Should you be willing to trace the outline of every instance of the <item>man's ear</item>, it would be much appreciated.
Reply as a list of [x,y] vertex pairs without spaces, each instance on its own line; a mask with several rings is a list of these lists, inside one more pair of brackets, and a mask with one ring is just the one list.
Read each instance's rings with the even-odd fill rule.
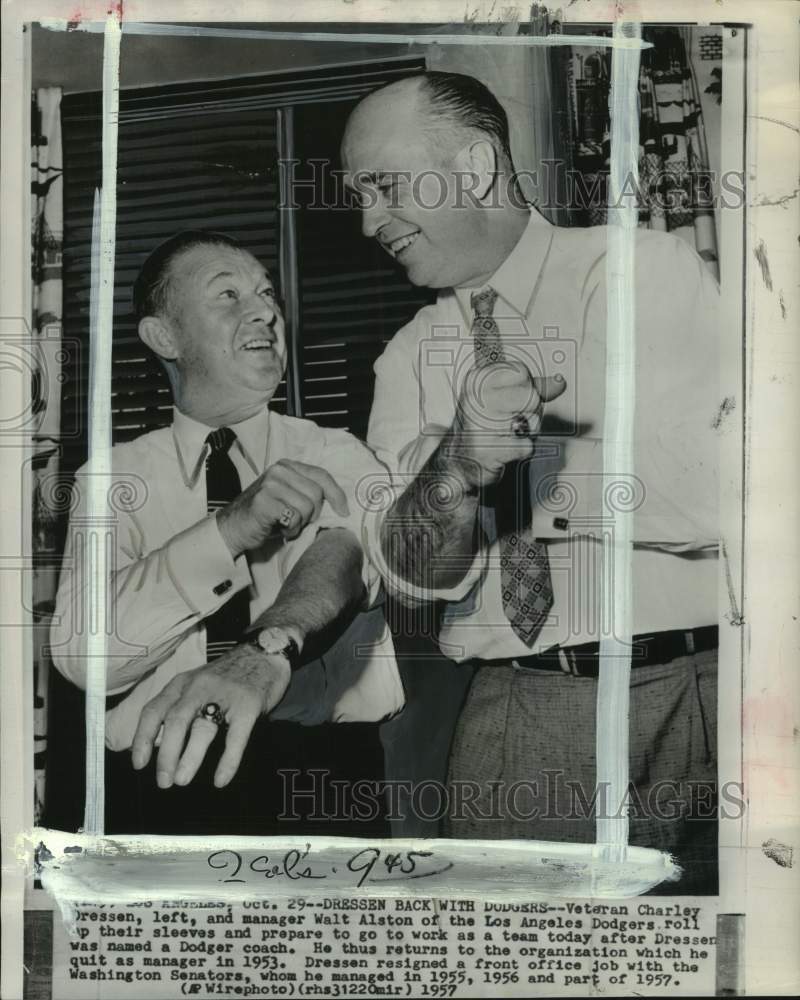
[[460,167],[471,175],[473,185],[469,193],[480,201],[486,199],[497,182],[498,164],[497,152],[490,141],[482,139],[477,139],[459,151],[458,158],[461,162]]
[[139,337],[149,348],[163,360],[170,361],[175,360],[178,356],[178,347],[173,326],[167,320],[157,316],[146,316],[140,320],[138,328]]

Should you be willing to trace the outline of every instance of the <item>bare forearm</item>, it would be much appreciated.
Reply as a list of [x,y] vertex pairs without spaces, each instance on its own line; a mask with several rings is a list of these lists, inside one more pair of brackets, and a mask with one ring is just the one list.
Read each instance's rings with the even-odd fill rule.
[[355,536],[349,530],[336,528],[320,532],[315,540],[303,554],[290,572],[276,600],[253,624],[261,627],[280,626],[302,637],[304,649],[317,647],[331,631],[351,620],[361,604],[364,588],[361,572],[363,553]]
[[385,518],[381,532],[381,543],[385,560],[392,572],[416,586],[433,589],[453,587],[462,580],[471,565],[481,539],[477,518],[479,490],[473,483],[474,474],[459,457],[458,437],[451,431],[446,435],[415,479],[398,499]]

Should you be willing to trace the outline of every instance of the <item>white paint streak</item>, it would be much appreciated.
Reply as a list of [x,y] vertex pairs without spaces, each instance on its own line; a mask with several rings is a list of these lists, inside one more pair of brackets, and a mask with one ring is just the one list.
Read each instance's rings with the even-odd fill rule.
[[[662,882],[677,879],[680,871],[669,856],[648,848],[630,847],[625,866],[607,859],[602,845],[534,842],[442,840],[407,841],[395,840],[211,837],[154,837],[106,838],[37,829],[30,834],[28,845],[44,843],[39,876],[66,916],[72,920],[71,906],[87,901],[94,903],[125,903],[145,900],[234,901],[264,898],[331,895],[346,896],[498,899],[504,901],[543,897],[612,899],[637,896]],[[288,851],[297,850],[304,857],[296,871],[308,866],[318,878],[265,877],[264,870],[275,864],[279,869]],[[415,859],[416,870],[403,875],[396,866],[390,873],[382,858],[398,854],[405,859],[408,851],[431,852]],[[368,873],[366,864],[374,851],[381,854]],[[218,851],[214,868],[207,859]]]
[[[145,24],[123,25],[112,15],[105,23],[83,22],[71,30],[104,31],[103,178],[97,227],[92,242],[97,281],[93,284],[89,434],[92,471],[86,556],[93,570],[88,619],[96,624],[88,636],[87,689],[87,791],[85,830],[102,835],[104,803],[104,743],[107,631],[106,581],[109,570],[105,526],[109,511],[111,430],[110,389],[113,306],[120,41],[123,33],[341,42],[480,45],[602,45],[619,51],[613,69],[610,196],[613,204],[627,176],[635,176],[638,147],[637,81],[640,49],[650,47],[641,41],[639,26],[616,26],[612,39],[595,36],[391,35],[220,30]],[[517,896],[542,895],[619,897],[638,894],[678,873],[673,861],[659,852],[627,847],[627,818],[598,819],[596,845],[546,844],[478,846],[468,841],[425,842],[424,849],[436,848],[438,857],[452,860],[451,874],[360,890],[374,894]],[[128,841],[94,840],[78,854],[63,854],[46,863],[42,878],[70,920],[71,903],[83,899],[118,901],[146,898],[238,899],[262,894],[236,885],[219,885],[206,863],[210,842],[161,840],[153,837]],[[633,472],[632,452],[634,343],[633,240],[637,208],[627,204],[610,213],[607,275],[609,294],[604,468],[606,488]],[[614,566],[610,589],[604,595],[611,634],[602,640],[598,704],[597,779],[608,784],[611,813],[624,798],[628,777],[628,737],[629,659],[619,656],[631,635],[630,515],[616,511],[614,541],[606,544],[607,565]],[[350,891],[354,883],[346,859],[365,842],[336,841],[315,845],[324,864],[344,866],[345,875],[320,884],[289,881],[269,886],[273,893],[291,895],[312,891]],[[260,852],[306,845],[287,842],[242,841],[242,850]],[[44,28],[66,30],[66,21],[45,21]],[[233,846],[229,840],[216,842],[217,849]]]
[[[629,776],[630,645],[632,633],[632,511],[625,510],[625,493],[634,473],[633,444],[635,409],[635,327],[634,240],[638,217],[634,193],[638,176],[638,49],[617,49],[612,62],[608,247],[606,262],[607,300],[606,388],[603,437],[604,499],[613,534],[604,534],[603,551],[605,571],[601,599],[603,630],[600,643],[596,752],[598,786],[607,790],[607,808],[598,815],[596,841],[606,849],[606,859],[622,862],[628,858],[628,819],[624,808]],[[642,32],[639,24],[614,22],[614,38],[638,38]]]
[[[275,31],[247,29],[216,28],[154,23],[126,22],[122,29],[125,34],[139,34],[169,36],[288,41],[339,42],[400,45],[405,44],[478,45],[482,47],[494,45],[531,46],[587,46],[593,48],[643,49],[652,47],[652,43],[635,38],[619,37],[612,38],[596,35],[507,36],[488,34],[405,34]],[[74,31],[97,33],[104,30],[104,22],[83,21],[76,23],[61,19],[51,18],[38,21],[41,28],[54,31]]]
[[104,771],[106,674],[108,629],[113,626],[113,609],[107,605],[107,579],[111,569],[107,542],[111,461],[111,366],[112,358],[119,78],[121,27],[117,15],[111,14],[105,24],[103,82],[102,184],[98,214],[96,197],[92,253],[92,282],[90,312],[90,376],[88,422],[91,475],[88,479],[87,525],[84,535],[84,557],[89,573],[90,586],[84,626],[87,630],[86,696],[86,797],[84,828],[91,833],[102,833],[104,828],[105,775]]

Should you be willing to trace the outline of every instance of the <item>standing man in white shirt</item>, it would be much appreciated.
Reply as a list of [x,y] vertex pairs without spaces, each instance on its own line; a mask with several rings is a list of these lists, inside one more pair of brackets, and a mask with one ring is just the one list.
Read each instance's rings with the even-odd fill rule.
[[[302,832],[383,833],[384,815],[378,784],[383,775],[377,722],[398,712],[404,700],[382,611],[371,607],[379,582],[360,545],[361,517],[354,493],[359,480],[381,470],[366,448],[349,434],[273,412],[268,405],[283,376],[287,355],[283,320],[271,279],[258,260],[222,233],[183,231],[159,246],[144,263],[133,292],[140,334],[167,369],[175,403],[172,424],[114,448],[107,495],[114,540],[109,586],[112,628],[107,647],[108,832],[215,833],[298,833],[298,816],[307,818]],[[93,474],[90,462],[76,474],[76,503],[61,576],[52,641],[54,663],[74,684],[85,687],[89,612],[84,603],[90,580],[83,560],[87,497]],[[372,807],[353,817],[325,791],[325,775],[330,781],[371,781]]]
[[360,197],[364,235],[375,239],[404,268],[411,283],[438,289],[438,297],[396,334],[376,364],[376,384],[367,440],[395,475],[395,500],[384,516],[380,537],[386,581],[406,601],[447,601],[439,639],[441,650],[457,661],[480,664],[451,746],[448,832],[456,837],[594,841],[595,715],[601,606],[603,533],[613,530],[615,503],[634,508],[634,642],[630,717],[632,802],[631,843],[673,851],[685,869],[684,891],[713,891],[716,877],[715,785],[716,781],[717,512],[717,286],[698,256],[674,236],[644,230],[636,234],[636,375],[635,476],[613,496],[601,496],[606,332],[605,229],[554,228],[523,200],[514,179],[506,114],[489,90],[470,76],[429,72],[390,85],[366,97],[351,114],[341,146],[347,181]]

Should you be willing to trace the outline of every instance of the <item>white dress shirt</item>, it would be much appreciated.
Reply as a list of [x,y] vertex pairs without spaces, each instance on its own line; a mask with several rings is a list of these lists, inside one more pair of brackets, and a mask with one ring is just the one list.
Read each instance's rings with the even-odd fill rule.
[[[448,591],[418,589],[381,568],[392,590],[410,600],[438,597],[449,601],[439,637],[442,650],[455,660],[523,657],[557,644],[565,646],[598,640],[602,632],[600,593],[604,577],[601,555],[603,532],[613,532],[615,503],[634,507],[633,634],[707,625],[717,622],[718,474],[718,287],[698,256],[680,240],[667,234],[640,229],[636,235],[636,377],[634,475],[604,500],[602,493],[606,318],[606,227],[578,229],[552,227],[534,212],[522,238],[487,284],[499,293],[494,310],[507,358],[523,361],[534,374],[564,375],[567,391],[545,407],[545,418],[530,468],[534,535],[547,540],[554,594],[552,611],[531,648],[510,629],[501,604],[499,548],[496,541],[483,547],[460,585]],[[397,333],[376,363],[375,395],[367,441],[394,474],[396,494],[413,480],[452,423],[463,378],[474,364],[470,289],[445,290]]]
[[[322,528],[346,527],[360,539],[362,512],[354,495],[360,479],[382,472],[370,452],[350,434],[265,410],[232,428],[238,437],[229,452],[245,489],[266,468],[284,457],[326,468],[347,495],[351,517],[342,519],[325,502],[319,519],[306,527],[296,540],[271,537],[258,549],[233,559],[206,504],[205,439],[211,429],[174,410],[173,424],[112,448],[112,471],[108,492],[108,521],[100,529],[107,536],[113,565],[109,603],[112,609],[107,648],[107,692],[131,692],[107,714],[107,745],[116,750],[130,747],[142,707],[179,673],[206,663],[204,620],[241,589],[249,588],[252,621],[273,603],[291,569]],[[321,659],[295,670],[286,694],[270,717],[315,724],[327,721],[376,721],[395,714],[404,702],[390,634],[380,606],[359,613]],[[75,684],[85,687],[88,577],[84,560],[86,494],[93,473],[88,463],[77,472],[71,519],[51,633],[53,662]],[[379,577],[365,557],[363,575],[371,605],[379,594]]]

